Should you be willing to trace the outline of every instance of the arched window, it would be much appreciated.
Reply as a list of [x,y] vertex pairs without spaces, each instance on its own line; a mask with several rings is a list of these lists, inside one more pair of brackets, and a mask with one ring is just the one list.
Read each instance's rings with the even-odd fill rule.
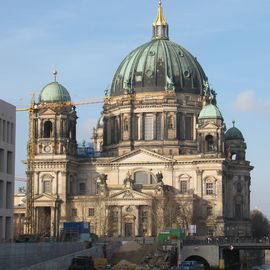
[[214,143],[214,139],[212,135],[208,135],[205,137],[206,145],[206,149],[209,153],[210,152],[215,150]]
[[151,174],[148,173],[144,171],[137,171],[139,172],[135,172],[134,175],[135,184],[152,184],[152,178]]
[[237,154],[233,152],[232,154],[231,152],[231,160],[237,160]]
[[51,138],[52,136],[52,122],[50,121],[46,121],[44,124],[44,138]]

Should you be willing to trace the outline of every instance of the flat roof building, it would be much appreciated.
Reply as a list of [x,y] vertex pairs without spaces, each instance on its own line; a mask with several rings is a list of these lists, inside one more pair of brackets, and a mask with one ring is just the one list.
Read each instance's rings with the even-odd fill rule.
[[14,191],[15,167],[15,137],[16,115],[16,107],[0,99],[0,241],[3,242],[10,241],[13,237],[13,211],[14,205],[13,201]]

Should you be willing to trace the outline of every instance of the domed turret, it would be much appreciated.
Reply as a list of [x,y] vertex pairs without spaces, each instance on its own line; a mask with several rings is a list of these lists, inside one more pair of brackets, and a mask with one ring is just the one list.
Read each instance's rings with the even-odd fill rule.
[[244,138],[240,130],[234,126],[235,124],[234,120],[233,122],[233,127],[229,129],[228,130],[225,134],[225,139],[228,140],[236,140],[241,139],[239,140],[244,140]]
[[159,5],[157,18],[153,24],[153,37],[151,41],[133,50],[121,63],[114,76],[110,93],[111,96],[117,96],[129,93],[140,93],[158,91],[168,91],[188,93],[202,94],[203,82],[208,80],[202,68],[196,59],[189,52],[179,45],[169,40],[168,31],[168,25],[163,16],[161,1]]
[[54,69],[53,74],[55,77],[55,81],[48,84],[41,90],[41,92],[39,96],[39,102],[53,103],[56,102],[70,102],[71,100],[70,94],[69,93],[65,87],[56,81],[56,79],[57,71],[55,70]]
[[235,160],[245,160],[246,142],[245,144],[244,138],[241,132],[238,128],[235,127],[235,121],[233,121],[233,127],[230,128],[225,134],[225,145],[227,153],[227,157],[230,159]]
[[216,106],[212,104],[209,104],[204,107],[203,108],[200,113],[198,119],[223,119],[223,118],[220,111],[217,106]]

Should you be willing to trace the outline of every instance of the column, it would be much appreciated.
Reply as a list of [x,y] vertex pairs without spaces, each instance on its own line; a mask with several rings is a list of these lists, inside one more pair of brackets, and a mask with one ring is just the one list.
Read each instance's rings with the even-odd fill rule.
[[121,230],[122,216],[122,208],[120,205],[118,208],[118,233],[119,237],[121,234]]
[[152,211],[151,213],[152,209],[149,205],[148,210],[148,226],[147,233],[148,231],[148,236],[152,236]]
[[39,175],[40,173],[39,172],[35,172],[34,175],[34,191],[36,195],[39,194]]
[[63,202],[62,201],[61,213],[61,217],[65,218],[66,216],[66,178],[67,172],[65,171],[61,171],[61,179],[59,179],[61,182],[62,187],[61,190],[60,195],[61,193],[61,198]]
[[203,171],[198,169],[196,170],[197,178],[197,192],[196,192],[198,196],[202,197],[203,195],[203,190],[202,175]]
[[50,236],[55,236],[55,208],[53,207],[49,208],[51,209],[51,215],[50,224],[51,222],[50,227]]
[[139,206],[135,206],[136,211],[135,215],[136,213],[135,226],[135,236],[139,236]]
[[55,235],[57,238],[58,240],[59,236],[59,204],[60,203],[56,202],[55,209]]
[[56,180],[55,178],[56,184],[56,188],[55,192],[58,196],[58,191],[59,177],[59,171],[57,171],[56,174]]
[[192,122],[193,126],[193,140],[196,140],[196,133],[197,135],[196,128],[196,117],[194,113],[193,116],[193,122],[192,120],[193,124]]

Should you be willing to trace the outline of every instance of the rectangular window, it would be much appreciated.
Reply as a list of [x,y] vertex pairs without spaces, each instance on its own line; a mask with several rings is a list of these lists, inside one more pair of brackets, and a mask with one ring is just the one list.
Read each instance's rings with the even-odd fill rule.
[[9,144],[11,139],[10,136],[10,123],[11,122],[7,121],[7,140],[6,140]]
[[93,208],[89,208],[88,211],[88,216],[92,217],[95,216],[95,209]]
[[70,179],[68,189],[68,193],[69,195],[73,195],[73,181],[71,180]]
[[79,185],[79,193],[81,194],[85,194],[86,190],[86,183],[84,182],[80,182]]
[[44,181],[44,193],[50,194],[51,192],[51,181]]
[[13,172],[13,153],[10,151],[8,151],[7,154],[7,174],[12,174]]
[[76,208],[72,208],[74,209],[70,209],[72,210],[71,213],[72,217],[77,217],[77,209]]
[[11,209],[12,207],[12,202],[13,198],[12,193],[12,183],[10,182],[6,182],[6,207],[7,209]]
[[2,137],[3,141],[6,141],[6,122],[7,121],[3,120],[3,127],[2,132],[3,130]]
[[156,132],[157,140],[162,140],[162,113],[157,113],[156,118]]
[[185,119],[185,140],[190,140],[194,139],[192,137],[193,132],[192,131],[192,117],[190,116],[186,116]]
[[206,195],[214,195],[214,183],[210,182],[211,183],[206,183]]
[[212,227],[208,227],[208,236],[213,236],[214,234],[214,228]]
[[11,123],[11,131],[10,140],[11,144],[14,144],[14,125],[15,124]]
[[144,136],[145,140],[153,140],[153,116],[151,115],[146,115],[144,119]]
[[181,181],[180,184],[180,189],[181,193],[186,193],[187,191],[187,181]]
[[1,149],[0,147],[0,172],[4,172],[4,167],[5,165],[4,166],[5,161],[4,154],[4,149]]
[[[2,180],[0,180],[0,208],[4,208],[4,181]],[[1,241],[1,237],[0,239]]]

